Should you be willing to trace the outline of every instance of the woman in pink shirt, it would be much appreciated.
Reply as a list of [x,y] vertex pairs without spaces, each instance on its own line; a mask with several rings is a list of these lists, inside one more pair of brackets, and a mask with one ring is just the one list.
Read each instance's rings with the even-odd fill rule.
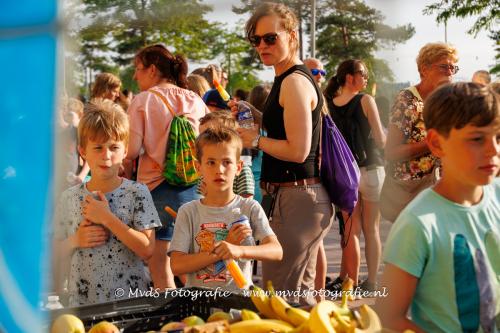
[[135,68],[134,78],[137,82],[141,91],[133,100],[129,108],[130,126],[130,138],[127,159],[133,160],[139,157],[137,180],[148,186],[163,226],[156,231],[155,251],[148,264],[155,288],[175,288],[174,278],[170,269],[169,259],[166,254],[172,237],[174,219],[163,210],[167,205],[176,210],[183,204],[198,198],[195,186],[181,187],[168,184],[163,175],[164,163],[168,136],[171,122],[173,118],[165,103],[152,90],[163,95],[175,113],[179,115],[184,114],[191,123],[196,133],[198,133],[199,119],[209,112],[201,98],[193,92],[187,89],[187,63],[184,57],[170,53],[161,43],[141,49],[134,58]]

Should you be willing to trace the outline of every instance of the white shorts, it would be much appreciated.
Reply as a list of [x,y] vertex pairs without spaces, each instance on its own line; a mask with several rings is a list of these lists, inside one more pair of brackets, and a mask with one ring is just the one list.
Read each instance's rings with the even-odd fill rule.
[[364,200],[372,202],[378,202],[380,199],[380,195],[382,187],[384,182],[385,176],[385,170],[383,166],[377,166],[375,167],[361,167],[360,170],[361,175],[360,179],[359,190],[361,197]]

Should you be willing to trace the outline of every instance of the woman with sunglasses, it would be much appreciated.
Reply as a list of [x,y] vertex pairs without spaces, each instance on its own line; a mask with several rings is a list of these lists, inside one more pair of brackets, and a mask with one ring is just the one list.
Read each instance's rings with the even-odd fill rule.
[[426,132],[423,120],[423,108],[425,99],[439,86],[452,82],[453,75],[457,73],[459,67],[455,65],[458,60],[457,49],[448,44],[440,43],[428,43],[420,49],[416,62],[421,81],[414,86],[402,90],[397,96],[391,111],[385,152],[387,175],[382,193],[381,211],[383,217],[390,221],[394,221],[401,210],[422,190],[432,185],[436,181],[435,173],[437,158],[432,155],[425,141]]
[[[267,136],[260,136],[257,129],[239,129],[245,147],[263,150],[261,187],[272,199],[268,213],[271,225],[283,248],[283,261],[271,264],[263,263],[263,281],[271,280],[277,290],[288,290],[292,292],[300,290],[314,290],[315,267],[318,247],[331,226],[332,207],[328,195],[319,178],[318,160],[319,156],[320,116],[322,105],[322,95],[309,70],[298,58],[297,18],[289,8],[282,4],[264,3],[258,7],[246,24],[247,37],[266,66],[273,66],[276,76],[263,110],[262,126],[267,132]],[[315,304],[315,299],[311,293],[299,296],[295,294],[286,298],[290,301],[305,304]],[[230,105],[236,110],[235,102]]]
[[344,234],[342,248],[342,258],[340,275],[327,287],[333,290],[340,291],[343,279],[347,276],[354,280],[357,286],[360,263],[360,251],[359,238],[362,229],[365,239],[365,255],[368,268],[368,278],[360,287],[365,291],[373,292],[376,288],[376,282],[381,253],[381,245],[379,233],[380,212],[379,207],[379,197],[385,175],[383,158],[380,150],[384,147],[386,138],[375,101],[371,95],[359,93],[366,88],[368,80],[368,71],[362,60],[350,59],[339,64],[336,74],[329,81],[324,93],[326,98],[329,111],[355,157],[361,172],[358,201],[351,215],[344,214]]
[[141,91],[133,100],[129,108],[130,126],[130,134],[127,159],[133,160],[139,157],[137,176],[138,181],[148,186],[162,224],[161,228],[157,229],[155,234],[156,240],[153,255],[148,261],[148,265],[155,288],[175,288],[174,276],[171,271],[169,259],[167,253],[173,233],[173,225],[174,219],[164,209],[167,205],[175,211],[183,204],[198,198],[196,191],[196,185],[188,186],[174,186],[167,183],[163,175],[165,156],[171,121],[173,117],[166,104],[168,102],[176,114],[186,116],[197,133],[200,119],[209,111],[202,99],[194,92],[188,89],[187,77],[188,67],[187,60],[182,56],[172,54],[162,43],[142,48],[136,55],[134,59],[135,68],[134,77]]

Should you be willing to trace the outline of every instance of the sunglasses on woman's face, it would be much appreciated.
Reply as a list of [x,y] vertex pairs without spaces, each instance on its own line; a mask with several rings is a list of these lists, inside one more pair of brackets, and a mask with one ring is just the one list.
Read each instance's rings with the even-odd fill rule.
[[315,69],[311,69],[311,72],[313,76],[315,76],[319,74],[324,77],[325,75],[326,77],[326,71],[314,68]]
[[273,33],[267,33],[261,36],[257,35],[253,35],[248,37],[248,39],[252,46],[257,47],[260,45],[261,40],[263,40],[266,45],[274,45],[278,39],[278,35],[285,31],[279,31],[281,32]]

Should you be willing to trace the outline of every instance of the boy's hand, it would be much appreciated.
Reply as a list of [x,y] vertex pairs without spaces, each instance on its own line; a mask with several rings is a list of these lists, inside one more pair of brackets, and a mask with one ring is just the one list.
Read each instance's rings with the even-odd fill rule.
[[91,222],[84,218],[80,224],[74,236],[75,246],[79,248],[91,248],[103,245],[105,244],[109,237],[109,234],[105,228],[101,226],[92,224]]
[[240,246],[228,243],[229,242],[223,241],[222,242],[216,243],[215,246],[214,250],[212,252],[214,253],[223,260],[232,259],[238,259],[242,257],[243,255],[243,250]]
[[246,224],[244,224],[238,223],[232,227],[226,237],[225,241],[232,244],[239,245],[240,245],[243,240],[247,237],[252,236],[252,231],[250,227]]
[[108,202],[106,198],[102,192],[98,191],[96,192],[100,200],[98,200],[89,195],[86,196],[82,205],[82,214],[85,218],[94,223],[105,225],[106,227],[106,223],[113,214],[110,210]]

